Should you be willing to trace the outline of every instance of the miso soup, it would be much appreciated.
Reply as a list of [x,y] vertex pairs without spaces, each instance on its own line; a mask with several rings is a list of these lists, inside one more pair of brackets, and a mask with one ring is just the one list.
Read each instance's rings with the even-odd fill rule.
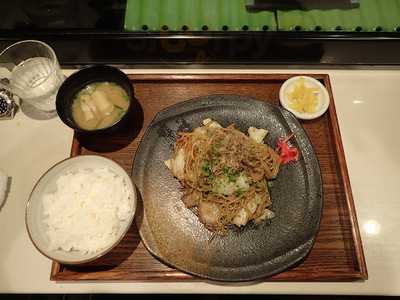
[[121,119],[128,109],[130,104],[130,100],[125,90],[115,83],[109,82],[97,82],[88,85],[77,94],[73,101],[72,108],[72,116],[76,124],[81,128],[87,130],[92,130],[110,127]]

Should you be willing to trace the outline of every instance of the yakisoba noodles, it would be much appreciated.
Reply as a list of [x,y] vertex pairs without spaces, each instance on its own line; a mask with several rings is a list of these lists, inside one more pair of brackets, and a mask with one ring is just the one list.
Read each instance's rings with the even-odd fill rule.
[[271,218],[275,215],[269,208],[272,204],[267,185],[267,181],[275,178],[278,174],[280,163],[280,157],[273,149],[262,142],[267,133],[266,129],[249,128],[247,135],[236,129],[234,125],[224,128],[212,119],[203,120],[203,126],[197,128],[191,132],[181,132],[176,143],[172,158],[164,162],[182,185],[183,191],[182,200],[186,206],[194,211],[198,216],[200,221],[210,230],[223,235],[231,224],[242,227],[251,221],[259,222]]

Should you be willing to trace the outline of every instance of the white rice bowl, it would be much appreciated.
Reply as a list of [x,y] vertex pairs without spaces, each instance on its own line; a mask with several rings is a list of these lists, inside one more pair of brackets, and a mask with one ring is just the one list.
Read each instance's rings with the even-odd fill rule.
[[98,258],[108,252],[119,243],[129,229],[135,213],[137,198],[136,191],[128,174],[116,163],[106,158],[98,156],[86,155],[72,158],[62,161],[51,168],[39,179],[32,192],[26,207],[26,224],[29,235],[33,243],[40,252],[50,258],[65,264],[78,264],[88,262]]

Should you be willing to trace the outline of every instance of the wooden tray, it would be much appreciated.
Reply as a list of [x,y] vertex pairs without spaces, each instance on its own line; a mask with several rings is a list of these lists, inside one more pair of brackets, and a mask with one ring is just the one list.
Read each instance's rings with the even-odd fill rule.
[[[328,75],[309,75],[321,81],[327,88],[331,98],[329,110],[323,117],[302,123],[309,136],[319,160],[323,180],[324,204],[320,228],[315,245],[308,256],[302,263],[291,269],[266,279],[270,281],[345,281],[364,280],[368,277],[350,184],[343,149],[330,83]],[[120,137],[85,140],[74,136],[71,155],[96,154],[112,158],[131,173],[134,154],[146,127],[159,110],[178,102],[200,96],[212,94],[234,94],[248,96],[278,104],[278,95],[281,84],[293,75],[278,74],[270,75],[229,74],[201,75],[129,75],[134,85],[136,97],[142,105],[144,118],[143,127],[137,137],[130,141],[126,138]],[[66,266],[53,262],[51,273],[51,280],[64,281],[87,280],[112,280],[155,281],[178,280],[197,280],[199,279],[164,265],[148,253],[141,241],[136,226],[132,227],[121,243],[106,256],[96,261],[83,266]]]

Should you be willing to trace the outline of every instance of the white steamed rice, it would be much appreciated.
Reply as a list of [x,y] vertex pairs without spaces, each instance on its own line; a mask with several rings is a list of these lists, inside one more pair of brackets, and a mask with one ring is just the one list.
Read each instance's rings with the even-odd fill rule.
[[98,168],[96,169],[82,169],[77,172],[65,174],[59,177],[56,182],[57,190],[53,193],[46,194],[43,198],[44,221],[47,226],[46,234],[50,242],[50,249],[69,251],[75,250],[87,253],[93,253],[101,250],[111,245],[120,232],[122,223],[130,217],[133,208],[131,199],[132,195],[124,179],[107,168]]

